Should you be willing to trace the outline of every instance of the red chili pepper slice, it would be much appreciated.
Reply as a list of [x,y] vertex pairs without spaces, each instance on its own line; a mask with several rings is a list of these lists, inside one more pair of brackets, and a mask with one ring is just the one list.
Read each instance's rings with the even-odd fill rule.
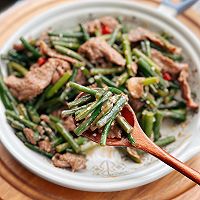
[[39,65],[43,65],[47,60],[46,58],[42,57],[40,57],[37,62]]
[[172,80],[172,76],[167,72],[164,72],[163,74],[163,78],[168,81],[171,81]]
[[101,31],[103,35],[106,34],[110,34],[111,32],[110,28],[107,26],[103,24],[101,26]]

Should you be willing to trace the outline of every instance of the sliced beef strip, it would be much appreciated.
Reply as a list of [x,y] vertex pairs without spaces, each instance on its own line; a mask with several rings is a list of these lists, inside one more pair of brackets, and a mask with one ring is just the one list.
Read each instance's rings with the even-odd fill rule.
[[[76,129],[75,121],[73,117],[74,116],[69,115],[71,116],[69,116],[62,118],[63,124],[65,128],[69,131],[74,131],[75,127]],[[59,118],[61,118],[61,114],[64,109],[63,107],[63,109],[59,109],[52,112],[51,114]]]
[[57,154],[59,153],[55,154],[53,158],[52,157],[52,161],[54,165],[54,166],[62,168],[70,168],[68,167],[72,168],[73,173],[75,171],[77,171],[83,169],[87,168],[86,167],[86,160],[84,156],[80,155],[72,154],[73,153]]
[[143,86],[142,81],[146,78],[140,77],[133,77],[127,80],[127,88],[130,93],[131,97],[134,99],[138,99],[142,97],[144,90],[143,91]]
[[41,66],[37,63],[35,63],[30,66],[30,70],[34,70],[32,69],[37,68]]
[[52,58],[57,58],[68,62],[73,64],[78,62],[78,61],[70,57],[60,54],[54,50],[48,47],[48,46],[44,41],[40,41],[40,49],[42,53]]
[[[71,71],[71,69],[70,64],[66,61],[62,59],[54,58],[55,59],[56,59],[58,64],[52,78],[52,82],[53,84],[59,80],[64,74],[65,72],[70,71]],[[31,70],[35,68],[41,67],[38,63],[34,63],[30,68]]]
[[53,84],[59,80],[64,74],[64,73],[68,71],[69,72],[71,72],[71,69],[69,63],[63,60],[57,59],[58,64],[52,78],[52,82]]
[[137,74],[138,67],[136,63],[134,62],[132,62],[131,68],[134,74]]
[[157,45],[166,49],[170,52],[173,53],[180,54],[182,50],[182,49],[172,44],[167,41],[165,41],[157,34],[146,29],[139,27],[135,29],[134,29],[129,32],[129,40],[134,43],[143,40],[147,39],[151,41]]
[[71,116],[68,116],[62,119],[63,121],[64,127],[69,131],[74,131],[74,130],[76,127],[74,118],[70,115]]
[[192,109],[198,109],[198,104],[194,102],[191,96],[191,92],[190,87],[188,83],[188,78],[189,74],[188,73],[188,69],[185,69],[181,71],[179,76],[178,80],[180,84],[182,92],[182,95],[185,100],[188,107]]
[[56,69],[57,64],[58,66],[58,61],[55,59],[49,59],[45,64],[40,67],[34,68],[29,71],[23,78],[16,78],[18,77],[12,75],[5,78],[5,82],[8,87],[13,95],[14,96],[18,98],[18,100],[23,101],[30,100],[37,96],[38,94],[42,93],[43,89],[47,87],[50,83],[52,79],[52,77]]
[[49,152],[51,152],[51,144],[48,137],[45,137],[45,139],[38,142],[39,148],[44,151]]
[[125,59],[114,49],[105,41],[99,38],[95,37],[96,38],[92,38],[79,47],[78,52],[87,58],[93,63],[97,63],[100,59],[101,62],[103,58],[104,59],[107,61],[120,66],[124,66],[125,64]]
[[44,126],[38,125],[37,127],[37,131],[38,131],[40,135],[44,135],[45,131],[43,127]]
[[50,121],[49,116],[48,116],[44,114],[43,113],[40,117],[41,120],[47,123],[51,122]]
[[165,56],[160,52],[154,49],[152,49],[151,52],[151,56],[152,60],[156,63],[161,70],[165,72],[169,72],[170,74],[175,75],[179,74],[183,69],[188,67],[187,64],[174,62],[173,60]]
[[23,51],[24,49],[24,45],[21,43],[16,43],[13,45],[13,49],[15,49],[17,51]]
[[78,72],[76,77],[75,78],[75,82],[81,85],[85,85],[87,82],[86,78],[83,73],[81,69],[78,69]]
[[109,30],[112,33],[119,24],[117,20],[113,17],[109,16],[105,16],[103,17],[102,17],[98,19],[93,20],[86,23],[85,26],[87,30],[90,34],[95,34],[96,30],[100,30],[101,32],[102,26],[106,26]]
[[32,129],[28,128],[24,128],[23,130],[23,134],[24,133],[26,138],[30,143],[35,145],[36,143],[34,136],[34,131]]
[[[41,66],[31,68],[29,72],[23,78],[19,78],[12,75],[6,78],[5,81],[6,84],[11,91],[13,95],[22,101],[30,100],[37,96],[38,94],[42,93],[43,89],[47,87],[50,83],[51,82],[55,82],[64,74],[63,71],[65,70],[69,71],[70,69],[68,62],[67,62],[63,60],[52,58],[50,58],[46,63]],[[60,72],[62,69],[62,73]]]
[[178,80],[180,84],[182,92],[182,95],[183,97],[186,101],[187,106],[192,109],[196,109],[198,108],[198,104],[197,104],[193,101],[191,95],[191,91],[188,83],[188,79],[189,73],[188,75],[189,68],[188,64],[184,63],[179,63],[175,62],[169,58],[163,55],[158,51],[154,49],[151,50],[152,60],[160,67],[162,71],[167,72],[168,72],[174,76],[175,78],[179,75]]

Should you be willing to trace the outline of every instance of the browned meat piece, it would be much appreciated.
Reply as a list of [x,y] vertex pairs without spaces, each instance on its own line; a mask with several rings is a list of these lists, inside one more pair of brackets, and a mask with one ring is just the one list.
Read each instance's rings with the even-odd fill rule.
[[52,80],[53,85],[55,82],[56,82],[63,76],[65,72],[69,71],[70,73],[71,69],[69,63],[63,60],[61,60],[57,59],[59,63],[59,64],[56,69],[56,70],[53,75]]
[[172,44],[167,41],[163,40],[159,35],[146,29],[139,27],[135,29],[130,31],[129,34],[129,40],[134,43],[135,42],[139,42],[139,41],[147,39],[151,41],[157,45],[162,47],[166,49],[170,52],[180,54],[182,50],[180,49],[182,48],[176,47],[176,46]]
[[68,116],[62,119],[63,121],[64,127],[69,131],[74,131],[74,130],[76,127],[74,118],[72,116]]
[[111,128],[108,134],[108,138],[121,138],[122,130],[115,124],[114,123],[111,127]]
[[178,75],[179,73],[179,77],[178,79],[180,83],[183,97],[186,101],[188,107],[192,109],[197,109],[198,107],[198,105],[193,101],[191,97],[191,93],[190,88],[188,82],[188,68],[189,70],[188,64],[184,63],[177,63],[172,60],[169,58],[161,54],[159,51],[152,49],[152,51],[151,52],[153,61],[160,67],[162,71],[164,71],[168,72],[173,75]]
[[125,65],[125,61],[123,57],[114,49],[103,40],[102,40],[99,38],[92,38],[86,42],[82,45],[80,47],[78,50],[78,52],[87,58],[93,63],[97,63],[98,61],[102,61],[102,59],[106,59],[106,61],[111,62],[115,64],[120,66],[124,66]]
[[127,80],[127,88],[131,95],[133,99],[137,99],[142,97],[144,91],[143,90],[143,86],[142,81],[146,78],[140,77],[133,77]]
[[[47,87],[50,83],[50,82],[54,80],[55,82],[56,78],[54,76],[55,72],[56,73],[61,69],[70,70],[69,65],[66,61],[58,59],[50,58],[46,63],[41,66],[31,68],[24,78],[18,78],[12,75],[6,78],[5,81],[6,84],[9,88],[14,96],[23,101],[30,100],[37,96],[38,94],[42,93],[43,89]],[[59,72],[59,76],[62,76],[61,72]],[[59,78],[61,77],[56,77]]]
[[[60,59],[56,59],[59,64],[58,65],[54,73],[52,78],[52,82],[53,84],[59,80],[64,74],[67,71],[71,71],[71,69],[70,64],[66,61]],[[38,63],[34,63],[30,68],[30,70],[34,69],[35,68],[41,67]]]
[[96,83],[92,83],[94,84],[87,86],[89,87],[95,89],[98,87]]
[[175,62],[171,59],[165,56],[160,52],[154,49],[152,49],[151,53],[151,57],[154,62],[159,66],[162,71],[169,72],[170,74],[175,75],[179,74],[183,69],[188,67],[187,64],[177,63]]
[[137,72],[138,67],[136,63],[134,62],[133,61],[131,67],[134,74],[138,73]]
[[[69,72],[71,72],[71,68],[69,63],[68,62],[61,59],[57,59],[57,63],[58,61],[59,63],[57,67],[55,72],[54,73],[52,78],[52,82],[53,84],[59,80],[64,74],[64,73],[68,71]],[[41,66],[37,64],[37,63],[33,65],[32,64],[31,68],[34,67],[39,67]]]
[[27,140],[32,144],[36,144],[35,138],[34,137],[34,133],[32,129],[28,128],[24,128],[23,131]]
[[77,171],[83,169],[87,168],[86,167],[86,160],[84,156],[80,155],[72,154],[73,153],[69,153],[61,154],[63,155],[57,153],[57,155],[56,153],[52,159],[52,163],[53,161],[54,166],[62,168],[70,168],[68,167],[72,168],[73,173],[75,171]]
[[81,85],[85,85],[87,81],[86,78],[81,70],[82,69],[78,69],[78,71],[77,75],[75,79],[75,82]]
[[49,117],[46,115],[42,114],[40,117],[41,120],[47,123],[49,122]]
[[37,131],[38,131],[40,135],[43,135],[45,132],[44,128],[42,126],[38,125],[37,127]]
[[143,102],[139,99],[137,99],[129,98],[130,104],[134,111],[136,112],[140,111],[145,104],[144,102]]
[[[63,123],[65,128],[69,131],[74,131],[74,130],[76,127],[74,118],[72,116],[69,116],[62,118]],[[59,109],[52,112],[51,114],[59,118],[61,118],[61,112],[65,109],[63,108],[64,109]]]
[[15,51],[20,51],[24,50],[24,47],[22,43],[17,43],[13,45],[13,49],[17,50]]
[[41,66],[37,63],[35,63],[30,66],[30,70],[34,70],[32,69],[37,68]]
[[8,87],[14,96],[18,98],[20,101],[24,100],[30,100],[37,96],[38,94],[42,93],[43,89],[47,87],[50,83],[52,79],[53,74],[59,62],[55,59],[49,59],[45,64],[40,67],[36,68],[34,68],[28,72],[24,78],[18,78],[12,75],[6,78],[5,77],[5,82]]
[[98,19],[96,19],[92,21],[87,22],[85,25],[87,30],[90,34],[94,34],[96,31],[97,30],[101,31],[103,26],[107,27],[108,28],[110,33],[112,33],[114,30],[119,24],[117,20],[113,17],[109,16],[105,16],[103,17],[102,17]]
[[185,100],[188,107],[192,109],[196,109],[198,108],[198,104],[194,102],[191,96],[191,92],[188,82],[188,78],[189,74],[188,73],[188,69],[183,69],[185,70],[182,70],[179,76],[178,80],[180,84],[182,92],[182,95]]
[[78,62],[78,61],[72,58],[58,53],[54,50],[48,47],[48,46],[44,41],[40,41],[40,49],[42,53],[47,55],[48,56],[52,58],[57,58],[68,62],[73,64]]
[[51,144],[48,137],[45,137],[45,139],[41,141],[38,142],[39,148],[44,151],[49,152],[51,152]]

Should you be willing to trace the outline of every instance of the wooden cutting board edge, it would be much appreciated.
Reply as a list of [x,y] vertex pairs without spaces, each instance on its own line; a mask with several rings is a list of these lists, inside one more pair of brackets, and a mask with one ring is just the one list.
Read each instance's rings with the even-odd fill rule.
[[[130,190],[123,191],[119,192],[109,193],[91,193],[76,191],[77,190],[66,189],[48,182],[36,176],[29,172],[24,173],[31,179],[25,180],[20,175],[18,172],[23,172],[23,170],[28,171],[20,165],[5,149],[0,143],[0,173],[2,177],[10,184],[14,187],[6,186],[13,190],[11,194],[6,193],[1,190],[4,185],[0,179],[0,195],[4,192],[4,197],[0,196],[2,198],[7,200],[9,197],[13,200],[16,196],[16,199],[26,199],[25,195],[29,196],[32,199],[55,199],[55,195],[50,192],[45,192],[39,191],[37,187],[34,183],[34,178],[36,183],[42,183],[43,186],[47,185],[52,188],[54,188],[61,193],[59,199],[69,198],[76,199],[83,193],[82,199],[89,199],[93,198],[98,199],[121,199],[121,195],[123,195],[124,199],[129,199],[129,197],[134,197],[134,199],[149,199],[156,190],[151,188],[159,187],[164,187],[165,179],[172,180],[174,176],[181,179],[181,181],[177,181],[178,184],[183,183],[180,192],[176,192],[175,196],[169,195],[166,198],[171,199],[177,197],[177,199],[184,199],[186,193],[187,200],[191,199],[194,200],[194,196],[196,193],[197,200],[200,196],[200,194],[198,191],[198,186],[196,186],[190,181],[186,179],[182,178],[181,175],[175,172],[173,172],[165,177],[159,180],[145,186]],[[49,8],[67,1],[63,0],[51,0],[35,1],[29,0],[29,3],[25,2],[21,3],[22,4],[11,9],[1,16],[0,17],[0,22],[3,22],[0,31],[1,38],[0,39],[0,47],[10,35],[31,17],[36,15]],[[193,10],[190,9],[185,13],[177,18],[184,23],[200,37],[200,16],[196,14]],[[193,167],[200,170],[199,164],[200,156],[196,156],[188,162]],[[151,1],[143,0],[138,2],[151,4],[155,6],[158,6],[158,1]],[[63,191],[64,190],[71,194],[71,196],[66,195]],[[21,169],[18,171],[13,171],[13,167]],[[21,9],[24,9],[24,12],[20,12]],[[160,198],[162,194],[161,194],[157,194]],[[167,184],[170,181],[166,181]],[[18,191],[21,191],[20,195]],[[193,193],[193,196],[190,194]]]

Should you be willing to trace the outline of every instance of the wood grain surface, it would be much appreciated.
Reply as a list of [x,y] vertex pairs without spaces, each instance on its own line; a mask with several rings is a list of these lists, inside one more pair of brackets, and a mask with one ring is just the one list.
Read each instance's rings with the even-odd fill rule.
[[[152,183],[137,188],[119,192],[104,193],[84,192],[62,187],[49,182],[33,174],[16,161],[0,143],[0,199],[7,200],[27,200],[31,199],[50,200],[91,200],[89,199],[102,200],[104,199],[109,200],[127,200],[131,199],[140,200],[165,200],[169,199],[182,200],[200,200],[200,187],[196,185],[185,177],[174,171],[168,175]],[[32,17],[50,8],[63,3],[67,0],[28,0],[13,8],[4,13],[0,18],[0,46],[2,46],[9,36]],[[188,26],[196,35],[200,37],[200,16],[191,9],[190,9],[182,15],[177,18]],[[200,171],[200,155],[194,156],[194,158],[187,162],[187,164],[195,169]],[[155,0],[138,0],[138,2],[152,5],[153,6],[157,6],[159,2]]]

